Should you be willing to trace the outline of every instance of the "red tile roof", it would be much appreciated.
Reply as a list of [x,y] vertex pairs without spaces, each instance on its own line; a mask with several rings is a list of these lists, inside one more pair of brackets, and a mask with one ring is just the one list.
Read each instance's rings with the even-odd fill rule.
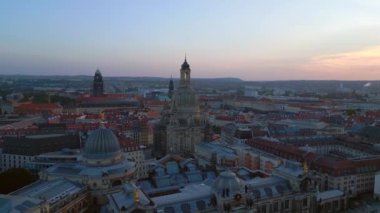
[[301,162],[305,161],[309,164],[312,169],[335,176],[339,176],[349,174],[354,174],[360,172],[364,168],[370,171],[375,171],[380,170],[380,158],[370,159],[366,159],[366,158],[354,160],[348,159],[340,159],[324,156],[314,153],[307,152],[302,150],[295,146],[290,144],[286,144],[278,142],[274,142],[264,139],[260,138],[257,138],[246,141],[247,144],[253,147],[276,155],[287,159],[291,159],[296,160]]
[[15,112],[20,113],[33,113],[48,112],[52,112],[55,110],[62,109],[63,107],[59,104],[40,103],[23,103],[16,107],[15,108]]

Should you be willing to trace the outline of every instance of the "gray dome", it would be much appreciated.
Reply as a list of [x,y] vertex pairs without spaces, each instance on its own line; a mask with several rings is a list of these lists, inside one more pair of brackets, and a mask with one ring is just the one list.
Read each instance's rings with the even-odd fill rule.
[[119,144],[118,140],[111,130],[109,129],[104,128],[100,128],[98,129],[93,131],[90,135],[86,141],[86,142],[84,150],[84,157],[90,159],[105,159],[112,158],[120,154],[121,153]]
[[173,100],[174,100],[173,104],[177,107],[197,107],[198,105],[198,98],[195,91],[190,87],[179,87],[175,93],[174,94]]
[[236,174],[231,171],[224,171],[217,177],[215,181],[212,185],[212,190],[213,188],[214,192],[221,194],[223,189],[227,189],[229,190],[229,194],[230,196],[234,196],[236,193],[240,192],[241,181],[240,180],[236,175]]

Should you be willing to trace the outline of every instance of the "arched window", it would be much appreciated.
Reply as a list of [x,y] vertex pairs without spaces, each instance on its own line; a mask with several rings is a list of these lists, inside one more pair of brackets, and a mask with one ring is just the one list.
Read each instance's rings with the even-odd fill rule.
[[175,211],[173,207],[169,206],[170,207],[165,207],[164,209],[164,213],[175,213]]
[[183,213],[190,213],[191,211],[190,210],[191,208],[189,204],[187,203],[183,203],[185,204],[181,204],[181,209]]
[[197,209],[201,211],[201,210],[205,210],[206,209],[206,205],[205,201],[201,200],[197,201],[196,202]]

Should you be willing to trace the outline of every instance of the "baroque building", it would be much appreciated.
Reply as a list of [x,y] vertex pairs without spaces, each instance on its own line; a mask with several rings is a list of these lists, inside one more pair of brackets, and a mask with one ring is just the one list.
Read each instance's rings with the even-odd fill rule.
[[203,123],[200,117],[200,110],[198,102],[198,97],[191,85],[191,76],[190,78],[191,71],[190,66],[185,58],[180,70],[180,80],[178,88],[174,92],[170,108],[167,113],[166,138],[166,143],[165,150],[167,154],[171,153],[185,156],[189,156],[193,154],[195,145],[201,142],[203,138]]
[[[8,195],[0,195],[0,212],[109,212],[133,212],[134,210],[142,212],[153,212],[154,207],[133,183],[136,167],[136,163],[130,160],[129,154],[122,151],[117,138],[111,130],[102,127],[91,132],[86,141],[83,149],[76,161],[64,162],[58,163],[43,170],[39,174],[40,180],[13,192]],[[108,203],[112,203],[112,196],[125,193],[130,196],[122,200],[126,202],[121,206],[108,207]]]
[[91,206],[104,205],[106,202],[105,194],[112,192],[130,182],[134,175],[136,169],[134,162],[130,161],[127,153],[122,152],[117,138],[111,130],[104,127],[102,127],[91,132],[89,137],[87,139],[79,161],[74,163],[67,163],[57,164],[42,171],[40,175],[40,179],[46,181],[51,181],[57,179],[65,178],[71,181],[80,183],[87,186],[92,198]]

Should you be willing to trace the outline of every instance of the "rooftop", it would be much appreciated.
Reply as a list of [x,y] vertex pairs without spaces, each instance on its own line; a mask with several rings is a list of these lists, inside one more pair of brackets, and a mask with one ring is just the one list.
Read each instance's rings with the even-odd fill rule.
[[66,163],[53,166],[46,169],[46,173],[47,172],[52,175],[74,175],[72,176],[85,175],[92,176],[101,177],[105,174],[123,173],[127,170],[134,170],[135,167],[133,162],[130,162],[126,157],[123,161],[110,165],[105,166],[101,165],[97,166],[98,165],[87,165],[79,163]]
[[[130,183],[124,184],[122,190],[111,194],[107,195],[109,202],[107,205],[112,209],[116,209],[119,210],[123,208],[123,207],[127,209],[132,209],[136,206],[135,203],[134,195],[136,188],[136,186]],[[151,202],[150,200],[141,190],[137,189],[137,192],[139,200],[139,204],[146,205],[150,204]]]
[[33,212],[39,210],[39,208],[43,205],[44,201],[40,199],[37,199],[28,197],[9,195],[4,195],[0,194],[0,212],[9,212],[16,213]]
[[30,139],[39,139],[48,138],[61,137],[66,135],[64,134],[41,134],[37,135],[31,135],[25,136],[25,138]]
[[191,184],[187,185],[183,188],[177,193],[156,197],[152,198],[152,199],[157,206],[157,210],[163,210],[166,212],[171,210],[166,209],[171,209],[175,212],[182,212],[182,208],[187,208],[190,212],[194,212],[206,209],[207,204],[210,200],[213,194],[211,187],[207,185],[203,184]]
[[201,143],[197,144],[197,146],[198,150],[200,148],[206,150],[210,153],[215,153],[222,156],[229,158],[231,158],[235,159],[237,156],[234,149],[232,149],[226,146],[222,146],[217,144],[209,143]]
[[276,172],[278,172],[288,176],[291,177],[297,178],[301,176],[305,173],[301,164],[301,163],[294,161],[287,160],[285,163],[285,164],[280,165],[279,167],[275,168]]
[[66,179],[56,179],[51,181],[39,181],[33,184],[29,185],[14,192],[10,195],[16,195],[33,198],[39,199],[46,200],[50,203],[54,203],[57,198],[64,196],[69,196],[77,193],[85,187],[78,183],[70,181]]
[[340,197],[344,196],[344,192],[339,190],[330,190],[328,191],[320,192],[317,194],[317,198],[318,202],[319,200],[323,201],[331,199]]

